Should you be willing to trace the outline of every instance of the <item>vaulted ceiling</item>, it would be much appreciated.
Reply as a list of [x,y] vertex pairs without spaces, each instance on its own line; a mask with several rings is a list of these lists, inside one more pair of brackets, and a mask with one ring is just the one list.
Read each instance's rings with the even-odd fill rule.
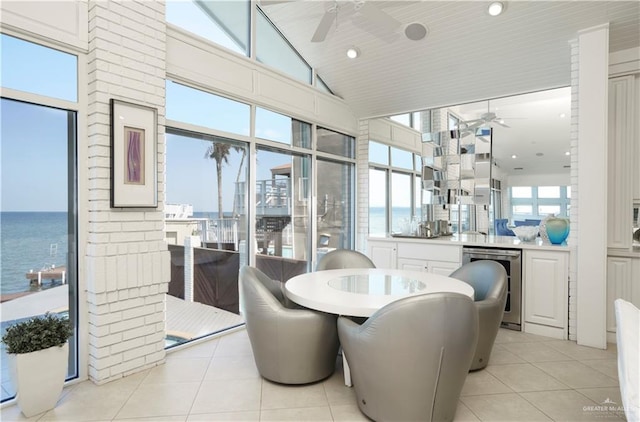
[[[363,0],[332,1],[290,0],[262,0],[261,7],[291,43],[314,68],[329,87],[347,102],[358,117],[377,117],[489,99],[552,88],[568,86],[570,82],[570,40],[576,39],[580,30],[609,23],[610,53],[640,46],[640,1],[509,1],[503,14],[494,18],[487,13],[488,1],[391,1]],[[333,13],[337,7],[337,14],[328,27],[324,41],[311,42],[315,32],[326,12]],[[427,37],[416,42],[407,38],[404,31],[410,23],[420,23],[428,29]],[[347,59],[346,50],[354,45],[362,54],[356,59]],[[400,24],[391,29],[385,25],[395,20]]]

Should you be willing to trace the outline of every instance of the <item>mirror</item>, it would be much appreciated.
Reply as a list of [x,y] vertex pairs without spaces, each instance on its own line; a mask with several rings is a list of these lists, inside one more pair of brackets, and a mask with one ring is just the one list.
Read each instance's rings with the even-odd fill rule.
[[[518,216],[509,200],[508,188],[515,186],[570,186],[570,148],[571,90],[566,87],[448,107],[431,111],[433,132],[456,129],[461,133],[473,133],[487,129],[491,129],[491,203],[489,207],[474,207],[473,212],[467,210],[468,222],[464,222],[463,202],[459,201],[454,205],[433,210],[429,209],[424,215],[450,219],[455,232],[476,231],[483,233],[492,233],[494,218],[538,218],[547,214],[552,207],[532,208]],[[423,148],[423,155],[428,155],[429,148]],[[562,209],[568,216],[568,210],[565,203]],[[563,193],[565,201],[570,193]]]
[[569,87],[561,88],[449,107],[448,111],[460,119],[462,127],[467,122],[472,125],[478,124],[482,127],[490,126],[493,130],[492,149],[493,166],[492,177],[501,181],[508,186],[570,185],[570,155],[571,92]]

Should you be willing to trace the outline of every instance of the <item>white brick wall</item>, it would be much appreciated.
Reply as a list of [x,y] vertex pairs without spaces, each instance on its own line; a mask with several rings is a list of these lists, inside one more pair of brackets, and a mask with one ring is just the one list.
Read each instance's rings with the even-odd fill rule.
[[357,233],[356,249],[366,253],[367,247],[368,228],[369,188],[368,180],[369,176],[368,150],[369,132],[369,127],[368,120],[359,120],[359,132],[356,140],[357,144],[356,155],[357,161],[356,165],[357,183],[357,225],[356,229]]
[[574,249],[570,255],[569,282],[569,340],[577,340],[577,304],[576,300],[577,296],[577,255],[574,251],[578,244],[578,205],[578,116],[578,82],[579,66],[578,53],[579,51],[578,40],[572,40],[570,44],[571,54],[571,127],[570,131],[571,165],[570,175],[571,183],[571,205],[570,218],[571,224],[568,242],[571,245],[575,245]]
[[[170,274],[169,253],[163,239],[164,164],[165,64],[165,36],[164,2],[135,1],[119,2],[89,1],[88,106],[88,186],[89,192],[88,243],[86,256],[89,323],[89,377],[100,384],[163,362],[165,327],[164,302]],[[158,111],[157,145],[159,209],[110,209],[110,120],[109,101],[113,98],[154,108]]]

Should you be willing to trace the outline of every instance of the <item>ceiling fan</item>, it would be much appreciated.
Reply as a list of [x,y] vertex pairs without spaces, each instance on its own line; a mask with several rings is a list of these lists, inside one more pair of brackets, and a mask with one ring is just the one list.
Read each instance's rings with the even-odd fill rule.
[[463,130],[474,130],[484,126],[489,126],[492,122],[506,128],[511,128],[505,123],[503,118],[499,117],[493,112],[486,112],[481,115],[478,119],[474,119],[466,121],[460,122],[461,128]]
[[337,27],[339,23],[338,18],[350,17],[353,24],[363,30],[373,35],[386,41],[392,41],[398,34],[398,30],[403,24],[383,11],[377,6],[373,0],[354,0],[342,1],[334,0],[334,2],[325,2],[325,11],[312,37],[311,42],[324,42],[332,27]]

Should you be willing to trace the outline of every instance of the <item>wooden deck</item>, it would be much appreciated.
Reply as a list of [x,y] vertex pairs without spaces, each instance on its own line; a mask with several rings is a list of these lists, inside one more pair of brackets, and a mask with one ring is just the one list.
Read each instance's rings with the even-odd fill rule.
[[66,266],[59,266],[61,267],[50,268],[45,270],[33,271],[27,272],[25,276],[31,283],[36,282],[41,285],[42,280],[61,280],[64,285],[66,282]]
[[166,295],[166,307],[167,313],[166,318],[167,334],[171,334],[190,339],[213,333],[228,328],[241,324],[245,321],[240,315],[217,308],[199,303],[192,302],[188,302],[170,295]]

